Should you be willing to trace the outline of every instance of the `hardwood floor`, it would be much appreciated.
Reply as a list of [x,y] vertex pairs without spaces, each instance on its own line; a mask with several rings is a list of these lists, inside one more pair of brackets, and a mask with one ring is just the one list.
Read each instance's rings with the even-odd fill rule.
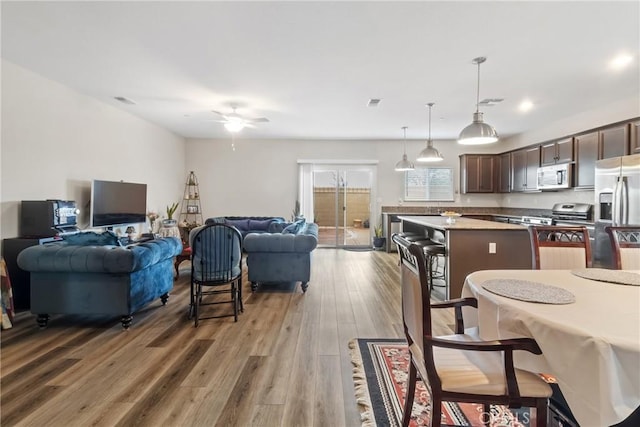
[[[12,329],[1,331],[1,426],[160,426],[357,426],[361,425],[354,393],[348,343],[353,337],[402,337],[397,255],[378,251],[360,252],[318,248],[313,255],[312,276],[308,290],[304,295],[300,289],[264,287],[252,294],[246,276],[243,282],[244,311],[235,324],[231,318],[202,320],[197,330],[187,318],[189,263],[183,262],[180,275],[166,307],[157,301],[135,315],[132,327],[124,332],[117,318],[53,316],[47,329],[40,330],[30,312],[18,313]],[[434,328],[448,334],[453,317],[445,314]]]

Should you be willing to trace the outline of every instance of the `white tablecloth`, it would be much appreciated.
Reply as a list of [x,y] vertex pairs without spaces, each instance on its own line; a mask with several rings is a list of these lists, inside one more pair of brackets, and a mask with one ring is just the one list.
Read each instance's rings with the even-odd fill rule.
[[[624,420],[640,405],[640,287],[593,281],[575,276],[568,270],[491,270],[472,273],[466,279],[462,293],[462,297],[475,296],[478,300],[478,310],[465,309],[465,326],[477,323],[482,339],[534,337],[543,351],[542,357],[516,351],[516,364],[531,371],[550,373],[556,377],[563,394],[577,420],[583,427],[612,425]],[[496,295],[482,288],[482,283],[487,280],[509,278],[537,282],[560,287],[572,292],[576,298],[575,304],[556,305],[525,302]]]

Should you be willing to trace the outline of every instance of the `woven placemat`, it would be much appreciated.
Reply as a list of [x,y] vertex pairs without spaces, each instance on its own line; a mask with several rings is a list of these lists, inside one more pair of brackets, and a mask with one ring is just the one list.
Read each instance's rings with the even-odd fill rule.
[[482,287],[486,290],[495,294],[509,298],[528,302],[550,304],[569,304],[575,302],[575,296],[570,292],[565,289],[536,282],[514,279],[494,279],[483,282]]
[[592,280],[617,284],[625,285],[640,286],[640,274],[627,271],[603,269],[601,268],[584,268],[570,271],[573,275]]

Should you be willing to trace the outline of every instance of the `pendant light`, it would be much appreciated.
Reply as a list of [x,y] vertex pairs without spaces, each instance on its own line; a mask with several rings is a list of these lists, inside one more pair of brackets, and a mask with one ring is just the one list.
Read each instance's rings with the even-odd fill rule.
[[472,62],[478,66],[478,75],[477,94],[476,111],[473,116],[473,122],[461,131],[457,142],[463,145],[479,145],[493,143],[499,140],[496,130],[490,125],[483,122],[483,114],[479,110],[479,99],[480,77],[480,64],[486,61],[486,57],[476,57]]
[[433,147],[433,143],[431,137],[431,111],[434,104],[432,102],[427,104],[429,108],[429,133],[426,148],[421,151],[418,156],[416,160],[419,162],[438,162],[443,160],[443,158],[436,148]]
[[415,169],[414,164],[409,161],[407,157],[406,150],[406,131],[407,127],[406,126],[402,127],[402,128],[404,132],[404,153],[401,161],[397,162],[395,166],[395,171],[406,171],[413,170]]

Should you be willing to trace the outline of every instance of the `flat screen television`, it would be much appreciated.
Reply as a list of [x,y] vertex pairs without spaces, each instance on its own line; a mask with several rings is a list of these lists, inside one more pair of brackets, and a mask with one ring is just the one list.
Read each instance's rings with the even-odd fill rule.
[[147,208],[146,204],[147,196],[147,184],[110,181],[93,180],[91,189],[90,222],[90,227],[112,227],[145,222]]

